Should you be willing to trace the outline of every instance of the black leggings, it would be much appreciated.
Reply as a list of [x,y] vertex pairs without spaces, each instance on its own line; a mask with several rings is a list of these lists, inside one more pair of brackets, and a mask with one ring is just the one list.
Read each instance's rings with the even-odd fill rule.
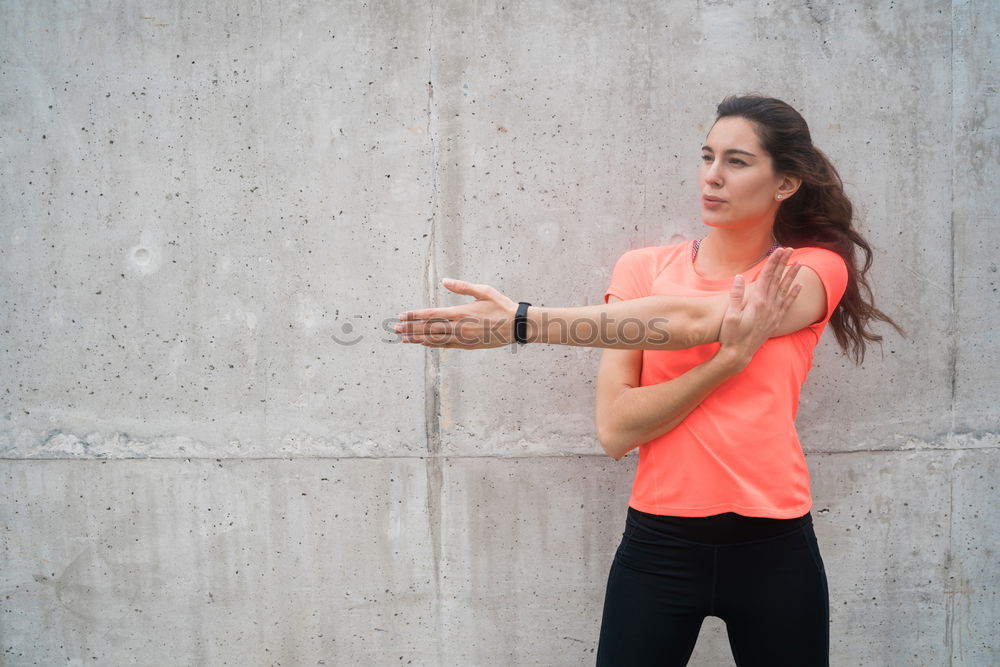
[[657,516],[629,508],[624,534],[609,574],[597,659],[598,666],[686,666],[705,616],[719,616],[726,624],[730,644],[737,666],[827,666],[829,658],[829,602],[826,576],[809,514],[795,519],[750,518],[731,513],[695,518]]

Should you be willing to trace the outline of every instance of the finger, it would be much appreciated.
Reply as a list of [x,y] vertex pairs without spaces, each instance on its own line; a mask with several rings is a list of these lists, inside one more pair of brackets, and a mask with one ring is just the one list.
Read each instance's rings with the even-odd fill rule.
[[426,336],[418,334],[404,336],[401,342],[422,345],[429,347],[443,347],[454,343],[453,337],[439,334]]
[[777,315],[779,320],[785,314],[792,304],[802,288],[802,284],[795,284],[784,296],[779,306]]
[[458,325],[453,324],[448,320],[419,320],[399,323],[394,326],[394,332],[400,334],[419,334],[423,335],[432,334],[438,335],[449,334],[455,331]]
[[782,273],[785,269],[793,251],[791,248],[782,248],[772,254],[773,262],[767,267],[769,270],[767,288],[772,291],[776,289],[779,283]]
[[745,282],[742,274],[738,274],[734,277],[729,294],[730,300],[729,309],[738,311],[742,309],[745,295]]
[[802,265],[796,262],[795,262],[786,270],[779,283],[778,293],[784,296],[792,286]]
[[783,285],[782,280],[785,271],[794,249],[790,248],[783,248],[773,254],[778,256],[774,263],[769,266],[770,271],[767,280],[764,286],[767,298],[773,298],[782,293],[781,289]]
[[470,283],[465,281],[449,278],[446,278],[441,281],[446,288],[455,293],[472,296],[478,300],[490,298],[492,287],[488,285]]
[[781,269],[780,267],[784,266],[786,253],[784,248],[780,248],[771,254],[760,274],[758,279],[764,287],[768,286],[775,276]]
[[763,268],[758,274],[754,281],[753,294],[766,295],[769,291],[774,279],[776,265],[781,260],[779,255],[781,248],[769,256]]
[[428,314],[432,312],[432,309],[421,309],[419,310],[413,310],[401,312],[397,315],[397,319],[401,321],[423,320],[428,318]]
[[452,342],[439,342],[430,341],[422,343],[424,347],[441,349],[439,348],[452,349],[469,349],[464,346],[458,343]]
[[451,321],[459,319],[464,316],[464,306],[449,306],[451,307],[431,308],[407,311],[398,314],[398,318],[401,322],[406,321],[428,321],[432,320]]

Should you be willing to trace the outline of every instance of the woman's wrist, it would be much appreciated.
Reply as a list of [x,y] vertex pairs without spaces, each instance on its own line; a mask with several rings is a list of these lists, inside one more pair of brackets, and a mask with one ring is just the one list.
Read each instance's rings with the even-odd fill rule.
[[753,355],[747,353],[736,346],[730,345],[721,345],[711,360],[725,372],[734,375],[744,370],[751,360]]

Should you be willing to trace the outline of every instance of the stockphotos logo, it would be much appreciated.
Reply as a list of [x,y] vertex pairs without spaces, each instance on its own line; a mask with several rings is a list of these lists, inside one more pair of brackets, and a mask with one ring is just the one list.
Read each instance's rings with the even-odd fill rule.
[[[598,320],[583,318],[574,320],[571,324],[560,318],[550,317],[548,313],[543,313],[539,322],[526,321],[528,340],[569,346],[630,348],[640,343],[655,348],[668,343],[671,337],[667,329],[668,318],[660,317],[644,320],[632,318],[617,320],[602,312]],[[424,344],[429,347],[449,347],[469,349],[496,347],[514,343],[512,319],[486,320],[465,317],[453,320],[439,319],[408,321],[414,333],[412,342]],[[390,318],[383,321],[382,329],[396,337],[381,340],[386,343],[400,342],[407,333],[395,331],[399,320]],[[355,344],[359,338],[343,344]]]

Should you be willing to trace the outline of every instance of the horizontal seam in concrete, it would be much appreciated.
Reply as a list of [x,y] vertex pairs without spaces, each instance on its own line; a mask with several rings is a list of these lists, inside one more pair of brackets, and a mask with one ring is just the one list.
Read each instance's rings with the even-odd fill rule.
[[[327,460],[336,461],[369,460],[480,459],[506,459],[529,460],[552,459],[593,458],[606,459],[606,454],[579,454],[512,455],[500,454],[464,455],[438,454],[413,456],[351,456],[251,457],[71,457],[0,457],[0,461],[138,461],[144,460],[157,461],[287,461]],[[899,449],[819,450],[807,451],[805,456],[820,455],[841,455],[883,453],[887,454],[900,453],[929,453],[963,451],[975,452],[1000,450],[1000,446],[984,446],[980,447],[930,447]],[[628,464],[627,459],[622,465]]]

